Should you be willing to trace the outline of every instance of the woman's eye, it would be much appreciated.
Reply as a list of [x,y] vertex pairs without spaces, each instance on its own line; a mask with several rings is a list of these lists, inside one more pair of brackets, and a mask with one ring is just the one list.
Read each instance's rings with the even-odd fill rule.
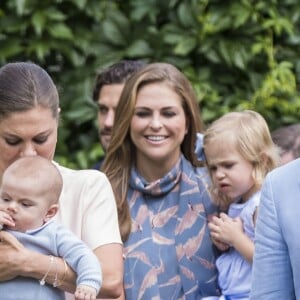
[[38,137],[34,139],[34,142],[38,144],[42,144],[46,142],[48,137],[46,136],[47,137],[42,136],[44,137]]
[[172,117],[176,115],[176,113],[172,111],[166,111],[162,114],[166,117]]
[[16,145],[20,143],[20,139],[16,139],[12,138],[13,139],[5,139],[5,140],[7,144],[12,146]]
[[145,117],[150,115],[150,113],[146,111],[139,111],[135,112],[135,115],[139,117]]

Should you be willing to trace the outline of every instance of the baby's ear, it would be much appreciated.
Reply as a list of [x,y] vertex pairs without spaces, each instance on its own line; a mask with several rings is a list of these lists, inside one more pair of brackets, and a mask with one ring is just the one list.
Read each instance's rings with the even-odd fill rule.
[[58,206],[59,208],[58,204],[54,204],[52,205],[51,205],[46,214],[44,218],[44,222],[46,223],[47,222],[56,215],[56,214],[58,210]]

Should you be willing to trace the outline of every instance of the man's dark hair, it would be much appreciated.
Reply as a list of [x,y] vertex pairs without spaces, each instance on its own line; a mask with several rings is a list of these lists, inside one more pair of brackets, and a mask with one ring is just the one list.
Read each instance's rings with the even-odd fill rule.
[[118,62],[103,70],[98,74],[97,74],[93,90],[93,99],[95,102],[98,101],[99,94],[101,90],[104,85],[116,84],[120,84],[125,83],[130,76],[147,64],[142,61],[138,60],[122,60]]
[[292,125],[284,126],[277,129],[272,132],[271,135],[274,142],[280,148],[282,152],[282,154],[286,152],[291,152],[294,157],[295,158],[296,158],[300,157],[300,124],[294,124]]

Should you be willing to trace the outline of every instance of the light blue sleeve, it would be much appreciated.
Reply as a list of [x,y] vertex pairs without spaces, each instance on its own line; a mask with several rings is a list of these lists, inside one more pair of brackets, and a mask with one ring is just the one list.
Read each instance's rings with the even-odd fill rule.
[[80,284],[89,286],[95,288],[98,294],[102,284],[102,272],[100,264],[98,259],[91,249],[86,245],[70,231],[62,226],[58,226],[57,229],[56,235],[58,250],[58,256],[64,257],[69,266],[77,273],[77,286]]
[[296,299],[294,294],[293,279],[288,250],[282,231],[281,216],[278,207],[278,201],[285,201],[284,197],[277,188],[281,181],[273,177],[274,173],[270,173],[267,177],[263,186],[262,191],[255,232],[255,250],[253,264],[252,279],[251,300],[268,300],[291,299]]

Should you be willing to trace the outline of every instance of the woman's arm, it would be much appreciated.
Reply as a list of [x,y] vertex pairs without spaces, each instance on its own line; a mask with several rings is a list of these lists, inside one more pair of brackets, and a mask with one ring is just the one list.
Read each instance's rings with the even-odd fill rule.
[[[31,277],[40,280],[45,279],[46,283],[53,284],[55,281],[59,283],[58,287],[63,290],[70,293],[74,293],[76,286],[76,275],[70,267],[64,263],[63,258],[55,257],[52,263],[49,255],[45,255],[37,252],[32,251],[24,247],[14,236],[7,232],[1,230],[0,235],[0,281],[10,280],[18,276]],[[94,252],[98,258],[101,264],[103,276],[103,283],[98,297],[113,299],[121,297],[123,292],[123,264],[122,253],[123,249],[121,244],[113,243],[96,248]],[[44,278],[44,275],[48,272],[47,276]]]
[[[32,251],[24,247],[14,236],[7,232],[1,230],[0,235],[0,258],[1,256],[0,265],[0,281],[10,280],[18,276],[31,277],[41,281],[44,278],[47,283],[52,284],[55,282],[58,283],[58,287],[63,290],[73,293],[76,287],[76,275],[69,266],[65,264],[63,258],[54,257],[52,263],[49,256]],[[48,272],[47,277],[44,276]]]
[[103,276],[103,282],[98,297],[105,298],[115,299],[116,298],[121,299],[123,292],[123,245],[116,243],[110,243],[112,244],[107,244],[99,247],[94,250],[95,255],[97,256],[100,262],[102,270]]
[[64,186],[60,201],[60,208],[57,215],[57,220],[72,231],[92,249],[99,260],[102,270],[103,283],[98,297],[107,298],[118,298],[121,294],[123,282],[123,248],[119,230],[117,208],[112,188],[108,179],[104,173],[94,170],[82,170],[72,171],[61,167],[64,182]]

